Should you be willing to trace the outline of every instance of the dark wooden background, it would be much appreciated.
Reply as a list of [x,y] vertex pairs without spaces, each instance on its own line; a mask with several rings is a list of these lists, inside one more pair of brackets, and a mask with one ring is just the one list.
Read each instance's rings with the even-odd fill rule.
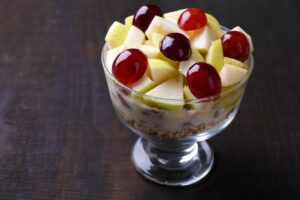
[[255,46],[255,68],[239,113],[233,123],[221,134],[209,140],[216,153],[216,164],[210,176],[200,184],[185,188],[171,188],[155,185],[140,177],[131,164],[130,154],[132,146],[137,137],[125,128],[118,120],[112,108],[99,56],[106,30],[114,20],[122,20],[125,16],[130,15],[145,2],[132,0],[48,0],[0,0],[0,200],[63,199],[77,200],[102,199],[142,199],[149,200],[172,199],[226,199],[230,200],[259,199],[300,199],[300,24],[300,1],[296,0],[282,1],[248,0],[155,1],[165,12],[185,7],[198,6],[215,15],[223,25],[230,27],[240,25],[252,35]]

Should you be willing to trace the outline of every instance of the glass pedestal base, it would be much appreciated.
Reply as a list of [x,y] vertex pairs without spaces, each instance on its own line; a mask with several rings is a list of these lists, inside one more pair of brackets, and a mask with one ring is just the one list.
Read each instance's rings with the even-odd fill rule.
[[204,141],[185,144],[175,143],[165,143],[158,141],[151,141],[143,138],[139,138],[133,147],[132,156],[132,160],[135,167],[140,174],[146,178],[161,185],[174,186],[185,186],[193,184],[201,180],[209,173],[212,168],[214,160],[213,152],[208,143]]

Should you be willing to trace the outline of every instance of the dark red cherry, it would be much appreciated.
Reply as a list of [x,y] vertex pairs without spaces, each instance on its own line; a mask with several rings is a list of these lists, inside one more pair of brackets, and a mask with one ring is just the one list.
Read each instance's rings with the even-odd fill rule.
[[249,48],[249,43],[246,37],[243,33],[236,31],[229,31],[222,36],[222,43],[224,56],[232,58],[243,62],[247,60],[249,55],[250,47]]
[[134,25],[140,29],[144,32],[145,32],[155,16],[163,16],[163,14],[160,8],[157,6],[153,4],[146,4],[139,8],[137,12],[135,13],[133,21],[133,25]]
[[204,98],[217,95],[220,94],[222,87],[220,76],[214,67],[207,63],[202,62],[198,62],[191,66],[188,70],[186,80],[187,78],[187,84],[190,90],[195,97],[200,98]]
[[205,14],[205,12],[200,9],[196,8],[189,8],[183,12],[180,16],[177,23],[180,28],[186,31],[190,31],[202,28],[203,27],[207,24],[207,18]]
[[190,43],[188,39],[183,34],[177,33],[170,33],[164,37],[160,43],[160,51],[168,58],[175,61],[184,61],[189,59],[191,55],[192,52]]
[[144,74],[147,68],[148,63],[147,58],[140,50],[136,49],[127,49],[121,53],[117,56],[113,63],[112,70],[112,72],[116,79],[125,85],[129,85],[139,80]]

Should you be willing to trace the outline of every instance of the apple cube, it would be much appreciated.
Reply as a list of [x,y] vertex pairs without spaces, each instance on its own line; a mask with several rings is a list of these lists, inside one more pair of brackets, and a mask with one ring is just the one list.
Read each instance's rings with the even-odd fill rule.
[[220,72],[224,64],[224,59],[223,52],[222,43],[221,39],[220,39],[213,41],[212,44],[209,49],[206,56],[206,62],[210,64],[219,72]]
[[191,45],[194,49],[195,48],[202,53],[206,53],[208,50],[211,44],[211,43],[215,38],[215,36],[211,30],[208,26],[205,26],[205,27],[199,30],[195,31],[195,32],[191,38]]
[[144,43],[144,45],[151,45],[152,47],[152,42],[149,40],[145,40]]
[[206,12],[207,21],[208,25],[214,33],[219,33],[217,32],[221,30],[221,27],[217,19],[213,16],[207,13]]
[[115,21],[110,27],[106,35],[105,40],[109,48],[112,49],[117,47],[123,44],[127,35],[128,31],[127,27],[123,24],[119,23],[120,22]]
[[229,64],[244,68],[247,68],[247,65],[240,61],[232,58],[226,57],[224,57],[224,64]]
[[161,41],[164,37],[165,36],[161,34],[156,32],[153,32],[151,39],[152,44],[155,48],[160,49],[160,43]]
[[125,18],[125,26],[129,29],[132,25],[134,16],[132,15]]
[[172,60],[168,58],[165,56],[163,56],[165,55],[161,52],[160,51],[157,57],[157,58],[162,60],[166,62],[171,66],[174,68],[177,68],[179,64],[179,62],[177,61]]
[[143,98],[145,103],[151,106],[157,107],[161,109],[167,110],[174,111],[182,109],[184,105],[183,88],[183,80],[182,76],[177,76],[168,80],[157,86],[148,92],[146,94]]
[[179,64],[179,68],[178,68],[180,73],[185,76],[187,75],[187,71],[188,71],[190,67],[196,63],[198,62],[195,61],[190,59],[190,60],[180,62]]
[[178,70],[173,67],[168,63],[162,60],[158,59],[148,59],[149,69],[153,82],[160,83],[176,75],[178,75]]
[[222,85],[222,87],[226,87],[237,83],[241,81],[245,76],[247,74],[248,70],[234,65],[229,64],[225,64],[219,74],[221,79]]
[[186,61],[183,61],[179,63],[179,67],[178,69],[181,74],[185,76],[186,76],[188,69],[194,64],[198,62],[203,62],[204,60],[202,56],[196,49],[192,49],[192,54],[190,59]]
[[204,61],[204,60],[203,56],[199,53],[197,49],[192,49],[192,53],[190,59],[194,60],[195,61],[200,62]]
[[164,14],[164,18],[176,24],[177,24],[178,20],[180,16],[186,9],[182,9],[180,10],[169,12]]
[[124,42],[124,46],[127,48],[133,48],[143,44],[143,43],[145,40],[145,35],[141,30],[134,26],[131,26],[129,30],[126,38]]
[[124,45],[122,45],[116,48],[111,49],[106,52],[106,56],[105,60],[106,66],[109,72],[112,74],[112,66],[115,59],[121,52],[125,50],[125,49]]
[[156,85],[147,75],[143,75],[143,77],[131,86],[133,90],[141,93],[145,93],[147,92],[156,86]]
[[145,33],[148,38],[152,38],[152,34],[155,32],[157,32],[163,35],[166,35],[170,33],[180,33],[184,35],[188,38],[191,36],[186,32],[180,29],[177,24],[174,23],[168,20],[158,16],[155,16],[149,26]]
[[155,58],[157,57],[159,53],[159,49],[155,48],[151,45],[141,45],[136,47],[143,52],[147,57],[148,58]]

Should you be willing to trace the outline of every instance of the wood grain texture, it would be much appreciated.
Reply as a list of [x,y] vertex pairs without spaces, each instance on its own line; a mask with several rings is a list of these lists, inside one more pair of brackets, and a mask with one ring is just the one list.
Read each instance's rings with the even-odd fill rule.
[[214,14],[223,25],[230,27],[240,25],[253,36],[255,47],[255,68],[240,110],[234,122],[221,134],[210,140],[216,155],[216,164],[212,173],[204,182],[188,188],[167,188],[150,183],[139,176],[131,164],[130,152],[136,136],[126,129],[118,120],[111,105],[99,58],[100,49],[107,29],[114,20],[122,20],[126,16],[131,14],[145,1],[127,0],[106,1],[102,0],[53,0],[49,1],[33,0],[20,1],[0,0],[0,196],[0,200],[21,199],[68,199],[72,200],[103,199],[131,199],[159,200],[164,199],[244,199],[300,199],[300,83],[299,79],[300,69],[299,49],[300,41],[300,4],[298,0],[280,1],[263,0],[201,1],[183,1],[179,0],[165,1],[150,1],[158,4],[165,12],[185,7],[197,6]]

